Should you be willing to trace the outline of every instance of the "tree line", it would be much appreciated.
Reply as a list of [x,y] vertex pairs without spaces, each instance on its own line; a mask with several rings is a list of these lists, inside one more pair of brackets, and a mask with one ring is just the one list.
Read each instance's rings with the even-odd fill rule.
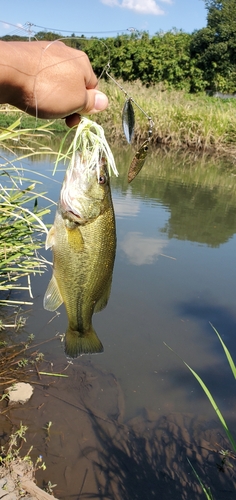
[[[77,49],[83,50],[87,53],[96,74],[106,76],[104,69],[109,62],[109,71],[115,78],[132,81],[139,80],[146,85],[160,84],[163,89],[170,88],[181,89],[191,92],[207,91],[229,93],[236,93],[236,0],[204,0],[207,11],[207,26],[190,34],[176,29],[167,32],[159,31],[151,38],[147,32],[134,32],[128,35],[124,34],[107,38],[87,38],[83,36],[79,38],[73,34],[63,39],[66,44]],[[55,40],[62,37],[60,33],[40,31],[34,36],[39,40]],[[27,40],[28,37],[12,36],[3,36],[1,40]]]

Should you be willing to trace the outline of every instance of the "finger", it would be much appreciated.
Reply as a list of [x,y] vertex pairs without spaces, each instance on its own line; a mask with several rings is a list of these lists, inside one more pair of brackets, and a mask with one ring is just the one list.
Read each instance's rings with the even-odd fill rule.
[[104,93],[94,89],[88,89],[87,92],[87,98],[86,103],[83,108],[79,109],[80,114],[93,114],[106,109],[108,105],[108,99],[106,95]]
[[81,116],[77,113],[73,113],[73,114],[66,117],[65,118],[66,125],[70,128],[71,128],[79,124],[81,120]]

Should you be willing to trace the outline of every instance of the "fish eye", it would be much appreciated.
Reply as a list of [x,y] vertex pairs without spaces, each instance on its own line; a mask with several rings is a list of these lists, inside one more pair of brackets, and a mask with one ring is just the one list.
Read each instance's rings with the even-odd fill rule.
[[100,175],[99,178],[99,184],[105,184],[106,182],[106,176],[104,175]]

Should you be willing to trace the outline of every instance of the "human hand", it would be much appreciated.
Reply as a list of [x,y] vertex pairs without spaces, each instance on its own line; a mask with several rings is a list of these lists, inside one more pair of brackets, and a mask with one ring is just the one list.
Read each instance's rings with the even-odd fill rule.
[[96,88],[98,83],[88,58],[84,52],[68,47],[60,41],[34,41],[32,42],[0,42],[1,65],[5,71],[0,79],[0,102],[8,102],[31,115],[41,118],[53,119],[58,118],[66,118],[67,126],[72,126],[78,123],[80,119],[80,114],[93,114],[106,109],[108,102],[107,96]]

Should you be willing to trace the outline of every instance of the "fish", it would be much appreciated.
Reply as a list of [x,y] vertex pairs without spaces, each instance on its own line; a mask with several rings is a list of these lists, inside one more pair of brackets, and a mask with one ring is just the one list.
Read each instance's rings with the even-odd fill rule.
[[54,311],[64,302],[68,318],[68,327],[65,334],[65,354],[72,359],[84,354],[99,353],[103,351],[103,346],[92,325],[92,318],[93,314],[102,310],[108,302],[112,281],[112,276],[116,250],[116,231],[114,210],[112,200],[108,167],[105,158],[101,158],[98,163],[88,169],[82,154],[77,152],[71,168],[67,170],[62,186],[54,222],[47,236],[46,243],[46,249],[51,248],[53,253],[53,274],[44,297],[44,309]]
[[125,103],[123,108],[122,117],[122,123],[123,129],[126,139],[128,143],[131,143],[133,137],[134,131],[135,121],[135,117],[134,110],[132,104],[132,99],[128,98]]
[[146,159],[148,152],[150,140],[150,138],[148,138],[141,146],[139,150],[136,153],[130,165],[128,173],[128,183],[130,183],[138,174],[142,168]]

